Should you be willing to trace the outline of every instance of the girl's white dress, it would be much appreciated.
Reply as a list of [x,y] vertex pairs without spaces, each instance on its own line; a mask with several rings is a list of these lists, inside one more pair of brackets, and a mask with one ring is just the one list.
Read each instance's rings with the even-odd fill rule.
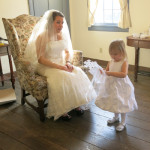
[[[37,68],[37,72],[42,75],[47,77],[48,90],[48,94],[49,98],[48,100],[47,117],[54,117],[54,120],[58,119],[59,117],[73,109],[82,105],[86,104],[92,100],[96,99],[96,94],[94,89],[92,88],[91,83],[86,74],[78,67],[74,67],[73,72],[69,72],[58,69],[51,68],[38,63]],[[68,47],[65,44],[65,40],[60,40],[58,41],[52,41],[48,43],[47,42],[46,51],[46,55],[47,59],[48,59],[55,63],[62,65],[64,64],[64,61],[62,55],[63,51]]]
[[[132,111],[136,109],[138,109],[137,103],[135,99],[134,90],[133,84],[131,82],[128,76],[124,77],[126,78],[121,78],[110,76],[106,76],[106,78],[104,83],[102,86],[98,96],[96,99],[95,104],[102,109],[108,111],[116,113],[124,113]],[[116,62],[113,60],[110,61],[109,69],[110,71],[115,72],[120,72],[121,70],[122,65],[124,61]]]

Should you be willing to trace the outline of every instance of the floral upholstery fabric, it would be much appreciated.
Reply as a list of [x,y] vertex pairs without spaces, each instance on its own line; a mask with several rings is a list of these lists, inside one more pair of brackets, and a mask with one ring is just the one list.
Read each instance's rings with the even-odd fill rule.
[[83,60],[82,51],[78,50],[74,50],[73,53],[73,55],[72,64],[76,66],[83,66]]
[[[36,23],[39,21],[40,17],[37,17],[29,15],[24,14],[12,19],[6,19],[4,18],[2,19],[4,24],[5,29],[8,41],[10,46],[11,52],[15,65],[18,79],[21,86],[24,90],[28,92],[34,97],[38,100],[44,100],[49,97],[48,96],[47,83],[46,78],[37,74],[34,70],[33,66],[30,64],[22,60],[23,55],[28,42],[29,38]],[[82,56],[82,51],[78,51],[76,50],[75,49],[72,63],[77,66],[82,66],[83,61]]]
[[8,19],[9,22],[12,23],[15,28],[19,39],[21,44],[20,46],[21,50],[20,52],[21,56],[23,55],[27,44],[30,36],[35,25],[39,20],[41,18],[37,17],[28,15],[24,14],[26,15],[21,15],[17,17],[14,19]]
[[38,100],[45,100],[48,96],[47,87],[47,83],[46,78],[37,74],[34,70],[33,66],[24,61],[22,61],[22,56],[24,55],[24,51],[26,47],[28,40],[32,32],[33,28],[37,22],[40,18],[28,15],[21,15],[13,19],[6,19],[4,18],[2,19],[3,21],[7,37],[9,44],[16,69],[17,75],[21,88],[28,92],[34,97]]

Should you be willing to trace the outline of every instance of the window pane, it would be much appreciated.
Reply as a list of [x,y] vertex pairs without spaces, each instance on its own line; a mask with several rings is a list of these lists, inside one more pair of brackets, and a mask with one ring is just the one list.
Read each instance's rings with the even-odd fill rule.
[[120,5],[119,0],[113,0],[113,9],[120,9]]
[[112,0],[104,0],[104,9],[112,9]]
[[[104,31],[121,32],[127,32],[130,30],[128,29],[122,29],[118,27],[117,26],[117,25],[119,21],[121,11],[120,8],[120,4],[119,0],[98,0],[98,4],[97,9],[95,13],[94,20],[95,18],[95,24],[87,29],[90,29],[88,30],[95,31]],[[95,0],[91,0],[91,3],[95,3]]]
[[118,23],[119,22],[120,14],[120,10],[113,10],[113,23]]
[[103,23],[103,14],[104,16],[103,11],[103,0],[99,0],[98,3],[97,9],[95,13],[95,22],[98,23]]
[[103,11],[99,12],[98,11],[95,15],[95,22],[98,23],[103,23]]
[[[98,0],[98,4],[97,9],[95,13],[95,23],[118,23],[120,16],[120,5],[119,0]],[[96,0],[93,0],[93,4],[95,1]]]
[[92,12],[94,11],[95,7],[96,0],[92,0],[92,2],[90,4],[90,8]]
[[112,23],[112,10],[105,10],[104,13],[104,23]]

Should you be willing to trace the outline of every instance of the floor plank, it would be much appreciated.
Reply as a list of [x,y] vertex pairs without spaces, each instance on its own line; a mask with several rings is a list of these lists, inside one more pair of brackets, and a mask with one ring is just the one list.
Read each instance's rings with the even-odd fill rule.
[[[65,122],[60,119],[54,122],[53,119],[47,119],[44,123],[40,122],[38,114],[35,112],[27,105],[22,106],[20,100],[20,87],[18,81],[16,81],[16,87],[15,91],[18,100],[14,103],[7,104],[0,106],[0,150],[14,150],[18,149],[25,150],[149,150],[150,144],[150,116],[149,118],[150,110],[150,77],[142,76],[138,76],[138,82],[133,82],[133,74],[130,77],[134,85],[135,89],[135,94],[139,108],[138,110],[131,112],[127,114],[127,122],[126,129],[122,132],[119,133],[114,130],[117,125],[117,123],[111,126],[107,126],[107,120],[112,117],[113,117],[113,113],[102,110],[96,107],[94,103],[90,106],[90,109],[86,111],[84,115],[80,117],[76,116],[75,112],[71,112],[72,117],[73,117],[71,121]],[[4,87],[0,86],[0,89],[3,89],[11,87],[11,82],[6,82]],[[29,99],[34,102],[32,97]]]

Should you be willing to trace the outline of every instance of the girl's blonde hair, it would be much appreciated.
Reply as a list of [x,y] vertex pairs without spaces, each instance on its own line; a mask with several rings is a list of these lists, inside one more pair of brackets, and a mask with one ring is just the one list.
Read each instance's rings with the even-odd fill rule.
[[121,54],[123,57],[123,59],[127,59],[127,55],[125,47],[125,44],[123,40],[115,40],[111,42],[109,48],[109,54],[111,54],[115,52],[117,52],[121,53]]

